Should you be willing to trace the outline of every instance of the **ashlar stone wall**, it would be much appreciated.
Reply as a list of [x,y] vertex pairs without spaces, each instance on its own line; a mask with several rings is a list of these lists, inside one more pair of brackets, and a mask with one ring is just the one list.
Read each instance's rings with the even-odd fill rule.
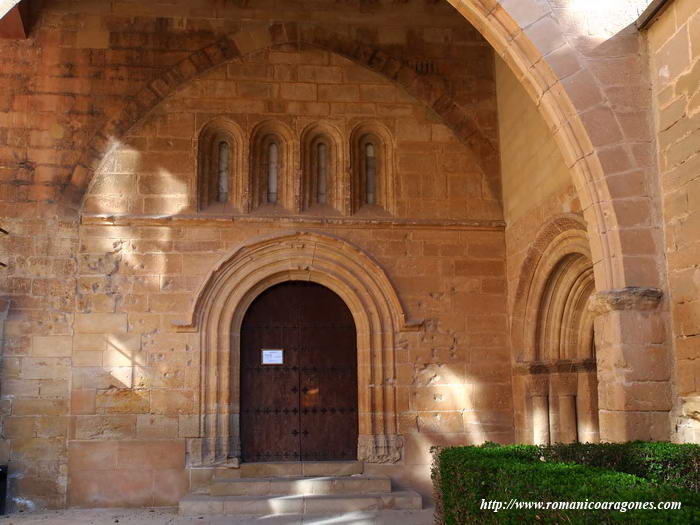
[[[80,238],[77,305],[72,367],[70,458],[91,458],[69,462],[71,505],[135,505],[175,501],[188,487],[184,448],[185,439],[199,436],[200,340],[192,334],[177,333],[177,323],[188,319],[198,290],[215,265],[243,243],[292,228],[319,231],[345,239],[377,261],[395,287],[409,318],[424,322],[420,330],[402,336],[398,343],[396,369],[400,433],[404,438],[403,461],[387,471],[397,478],[428,491],[426,478],[430,444],[512,440],[510,376],[506,340],[504,243],[496,173],[484,173],[477,157],[419,102],[386,80],[332,53],[311,49],[273,49],[211,71],[166,100],[125,138],[105,161],[85,201]],[[304,128],[310,123],[331,123],[347,141],[354,124],[368,119],[381,122],[391,133],[395,150],[397,209],[395,216],[334,216],[327,218],[281,209],[213,217],[196,213],[196,152],[198,131],[214,117],[234,119],[246,138],[255,124],[264,119],[280,119],[291,131],[292,141],[299,141]],[[135,467],[140,469],[138,485],[129,483]],[[141,461],[120,461],[131,453]],[[299,176],[296,160],[291,175]],[[298,144],[290,144],[297,159]],[[339,163],[348,170],[346,157]]]
[[700,6],[691,0],[672,1],[647,30],[650,71],[653,83],[653,100],[655,111],[659,181],[663,198],[663,211],[673,336],[675,367],[675,391],[676,399],[672,424],[677,434],[676,439],[685,442],[700,442],[700,270],[698,266],[700,255],[700,106]]
[[[226,112],[234,119],[250,113],[288,120],[297,133],[303,123],[322,118],[348,124],[368,116],[402,124],[391,131],[405,152],[397,161],[403,220],[459,219],[460,223],[408,231],[405,224],[382,223],[384,230],[367,224],[344,226],[343,235],[384,262],[409,309],[425,308],[429,320],[445,311],[484,295],[494,314],[469,311],[459,319],[427,322],[421,364],[452,356],[465,366],[465,339],[456,335],[472,315],[473,340],[467,343],[487,355],[493,346],[503,353],[502,341],[487,334],[504,323],[502,276],[497,262],[503,258],[500,226],[490,223],[482,230],[479,220],[500,220],[495,159],[497,144],[492,52],[482,37],[445,2],[410,0],[396,9],[395,2],[314,1],[313,17],[305,3],[273,0],[252,3],[179,0],[165,4],[82,0],[43,3],[28,40],[0,40],[0,222],[11,234],[2,240],[2,290],[9,307],[4,328],[2,392],[3,438],[0,451],[11,472],[10,496],[18,507],[60,507],[69,504],[171,504],[184,489],[185,438],[193,433],[198,349],[188,337],[172,333],[170,320],[182,317],[207,269],[242,241],[276,228],[328,228],[332,220],[300,225],[297,218],[266,222],[166,221],[162,223],[114,224],[89,214],[168,214],[193,212],[194,137],[202,121]],[[461,145],[435,115],[365,70],[349,68],[347,61],[308,49],[303,56],[267,51],[273,24],[333,40],[348,53],[368,48],[394,58],[410,72],[406,84],[435,87],[423,91],[424,99],[452,110],[453,126],[462,118],[484,137],[486,149],[473,152]],[[176,117],[164,100],[155,115],[126,141],[123,128],[111,128],[107,138],[96,133],[127,108],[151,107],[136,96],[179,63],[187,77],[197,76],[212,63],[203,50],[232,35],[248,59],[224,65],[211,73],[212,79],[187,85]],[[82,216],[67,204],[81,204],[89,170],[97,168],[112,140],[129,144],[102,165],[114,177],[95,184]],[[454,436],[466,436],[458,412],[449,409]],[[490,156],[489,180],[479,174],[478,159]],[[500,418],[492,429],[498,438],[509,426]],[[422,428],[446,429],[431,416]],[[447,211],[442,200],[449,192],[456,195]],[[444,271],[453,278],[425,284]],[[425,384],[448,380],[438,380],[429,372]],[[68,493],[83,495],[81,501],[68,498]],[[499,377],[492,388],[506,388]],[[268,40],[256,38],[267,30]]]
[[[0,113],[1,224],[12,233],[2,246],[8,266],[1,285],[10,305],[5,326],[3,365],[3,460],[11,463],[11,497],[18,508],[75,505],[171,505],[189,488],[185,441],[198,434],[198,339],[177,331],[171,322],[185,319],[206,273],[244,241],[288,229],[313,229],[344,238],[381,264],[412,317],[423,320],[423,329],[400,340],[396,377],[404,458],[391,474],[425,490],[429,444],[512,439],[511,398],[507,368],[503,231],[497,165],[494,161],[497,144],[492,52],[483,39],[446,3],[411,1],[396,12],[392,3],[316,2],[312,23],[305,8],[285,2],[215,5],[205,0],[161,5],[84,1],[50,4],[40,11],[30,40],[0,42],[0,54],[8,59],[2,70]],[[283,120],[296,137],[307,124],[326,119],[348,135],[354,124],[367,119],[383,121],[394,140],[397,209],[394,216],[355,218],[348,216],[317,218],[286,213],[270,218],[252,215],[203,219],[195,213],[195,140],[203,123],[224,114],[247,132],[261,119]],[[334,54],[307,47],[269,49],[255,41],[256,31],[272,22],[304,23],[308,34],[336,34],[398,58],[415,79],[434,78],[439,90],[423,92],[424,102],[413,99],[393,83]],[[198,52],[225,35],[238,35],[236,42],[247,50],[246,58],[224,64],[181,88],[125,135],[114,134],[94,142],[95,131],[129,105],[144,86],[178,63],[203,68]],[[463,112],[491,146],[470,150],[427,106],[446,93],[457,118]],[[98,162],[105,177],[95,179],[79,213],[63,207],[64,189],[78,162]],[[119,146],[107,159],[90,148]]]

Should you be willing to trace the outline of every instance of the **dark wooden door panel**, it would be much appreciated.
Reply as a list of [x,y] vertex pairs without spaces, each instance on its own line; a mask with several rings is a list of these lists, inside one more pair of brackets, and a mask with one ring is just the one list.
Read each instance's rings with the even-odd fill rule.
[[[299,329],[260,326],[247,329],[245,346],[248,350],[246,361],[241,363],[241,441],[244,461],[298,460],[300,447],[298,431],[299,427],[298,394],[298,374],[293,370],[297,368]],[[261,362],[261,348],[284,348],[285,365],[264,366]]]
[[[292,281],[275,286],[262,293],[251,305],[244,319],[241,334],[241,440],[243,461],[316,460],[355,459],[357,444],[357,367],[355,326],[349,309],[336,294],[324,287],[313,283]],[[265,365],[260,362],[262,349],[281,349],[284,353],[284,365]]]
[[347,320],[339,316],[335,325],[307,326],[303,327],[300,382],[302,386],[301,409],[301,427],[304,434],[302,441],[302,459],[311,460],[327,460],[352,459],[356,458],[357,438],[357,373],[354,326],[347,326]]

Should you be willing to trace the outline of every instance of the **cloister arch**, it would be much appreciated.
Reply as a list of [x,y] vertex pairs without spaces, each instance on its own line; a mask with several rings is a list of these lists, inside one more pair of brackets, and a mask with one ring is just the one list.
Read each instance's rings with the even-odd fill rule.
[[[478,30],[507,64],[534,101],[553,135],[571,172],[586,220],[595,272],[597,290],[619,289],[628,286],[658,286],[657,253],[646,259],[623,253],[622,237],[626,228],[639,227],[624,209],[630,204],[618,198],[619,189],[612,190],[607,177],[618,174],[617,181],[624,180],[619,164],[628,165],[628,159],[618,159],[618,163],[610,163],[610,155],[625,156],[626,137],[618,116],[612,108],[604,91],[595,81],[589,65],[578,60],[578,53],[567,39],[551,6],[536,0],[447,0]],[[595,105],[572,95],[573,89],[595,93],[589,98],[602,101]],[[648,208],[649,193],[643,192],[636,204]],[[563,79],[575,73],[577,82],[564,84]],[[560,66],[561,56],[577,66]]]
[[394,353],[399,332],[418,329],[419,323],[407,321],[402,305],[391,283],[381,267],[366,254],[345,241],[327,235],[306,231],[295,231],[272,236],[254,239],[242,246],[213,269],[196,295],[197,299],[189,321],[179,327],[180,331],[197,332],[199,336],[201,357],[199,414],[200,420],[200,438],[189,439],[188,448],[190,464],[215,464],[238,457],[240,448],[238,423],[239,397],[231,396],[231,382],[238,375],[240,354],[240,327],[248,307],[261,292],[276,284],[287,281],[310,281],[323,285],[336,293],[349,307],[357,327],[359,432],[358,458],[367,462],[386,463],[401,459],[402,441],[398,431],[395,378],[396,371]]

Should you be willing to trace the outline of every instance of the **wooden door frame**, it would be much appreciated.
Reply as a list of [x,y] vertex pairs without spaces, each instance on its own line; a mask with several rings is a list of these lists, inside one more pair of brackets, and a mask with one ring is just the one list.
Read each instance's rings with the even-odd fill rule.
[[421,322],[408,322],[399,298],[384,271],[369,255],[343,240],[316,232],[294,231],[253,240],[243,245],[214,269],[199,290],[190,321],[178,324],[177,331],[197,333],[193,342],[198,343],[200,355],[199,436],[187,440],[188,465],[211,465],[226,462],[240,457],[239,419],[240,409],[240,388],[231,388],[230,379],[240,377],[240,331],[245,313],[254,299],[267,288],[288,280],[313,281],[334,291],[348,306],[355,322],[357,334],[358,390],[358,459],[373,463],[396,463],[402,458],[403,441],[398,432],[398,400],[396,385],[396,349],[400,332],[420,330]]

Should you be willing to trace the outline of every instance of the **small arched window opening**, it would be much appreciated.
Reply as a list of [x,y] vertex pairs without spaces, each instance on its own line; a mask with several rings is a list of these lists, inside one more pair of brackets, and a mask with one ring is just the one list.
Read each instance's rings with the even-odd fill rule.
[[289,175],[288,171],[290,164],[289,152],[290,144],[290,137],[286,130],[281,124],[270,122],[265,122],[252,134],[250,152],[250,198],[247,209],[251,211],[261,207],[275,207],[279,206],[286,208],[290,206]]
[[320,204],[325,204],[328,200],[328,180],[329,176],[328,161],[328,145],[323,142],[318,142],[316,146],[316,202]]
[[230,176],[229,172],[230,160],[230,144],[226,141],[220,141],[218,147],[218,182],[217,201],[221,203],[227,202],[229,198],[229,192]]
[[301,140],[301,197],[298,210],[302,212],[311,210],[317,207],[315,213],[330,213],[344,209],[344,204],[341,198],[342,194],[338,170],[338,164],[340,137],[339,132],[330,126],[323,124],[314,124],[302,133]]
[[240,155],[241,134],[235,123],[222,119],[216,119],[205,126],[199,136],[198,143],[197,206],[199,210],[216,212],[233,211],[236,197],[236,189],[240,184],[235,177],[240,176],[242,167]]
[[364,200],[365,204],[374,205],[376,202],[377,164],[375,143],[369,142],[365,145],[364,152],[365,175]]
[[373,134],[369,133],[361,136],[359,142],[356,147],[355,192],[355,208],[358,209],[364,206],[382,206],[383,204],[380,194],[384,174],[382,168],[383,152],[382,143],[378,137]]
[[267,164],[266,168],[267,182],[267,203],[273,204],[277,203],[278,197],[278,185],[279,163],[279,147],[277,143],[273,141],[267,145]]
[[359,125],[353,132],[350,143],[351,151],[351,209],[353,213],[364,213],[386,215],[394,212],[394,178],[392,140],[388,131],[382,124],[372,122]]

